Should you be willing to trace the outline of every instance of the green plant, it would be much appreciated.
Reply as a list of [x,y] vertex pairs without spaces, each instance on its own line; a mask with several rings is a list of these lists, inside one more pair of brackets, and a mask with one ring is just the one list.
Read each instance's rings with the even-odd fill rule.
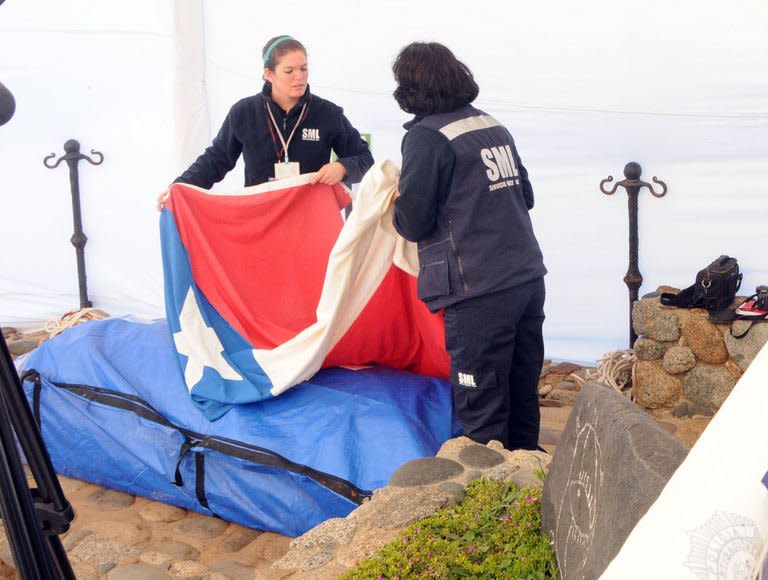
[[430,516],[411,525],[376,555],[345,574],[342,580],[402,580],[414,578],[434,579],[544,579],[557,577],[557,568],[553,552],[546,537],[541,534],[541,491],[535,487],[517,488],[513,483],[480,478],[468,484],[464,498],[460,504],[439,510]]

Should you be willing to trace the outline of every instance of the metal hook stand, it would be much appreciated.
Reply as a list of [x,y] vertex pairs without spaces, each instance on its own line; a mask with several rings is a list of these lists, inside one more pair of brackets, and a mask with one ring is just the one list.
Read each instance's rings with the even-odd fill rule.
[[628,197],[629,229],[629,267],[624,279],[629,291],[629,348],[632,348],[637,336],[632,325],[632,306],[638,297],[638,291],[642,283],[643,279],[638,266],[638,193],[642,187],[647,187],[653,196],[659,198],[664,197],[668,191],[665,183],[654,176],[651,181],[661,186],[662,190],[658,193],[654,190],[652,185],[639,179],[642,171],[641,166],[635,162],[626,163],[624,170],[625,179],[616,183],[610,191],[605,189],[605,185],[613,181],[614,177],[610,176],[600,182],[600,190],[607,195],[613,195],[620,185],[626,189]]
[[57,156],[53,152],[45,157],[43,161],[45,166],[52,169],[58,167],[62,161],[66,161],[69,167],[74,227],[74,232],[71,241],[76,250],[78,279],[80,302],[80,309],[92,307],[92,304],[88,298],[87,291],[84,254],[84,249],[88,237],[83,233],[82,223],[79,185],[78,162],[83,159],[94,165],[100,165],[103,161],[103,154],[92,149],[89,153],[99,157],[97,161],[80,152],[80,144],[77,140],[71,139],[64,143],[65,154],[57,159],[55,163],[49,165],[49,161]]

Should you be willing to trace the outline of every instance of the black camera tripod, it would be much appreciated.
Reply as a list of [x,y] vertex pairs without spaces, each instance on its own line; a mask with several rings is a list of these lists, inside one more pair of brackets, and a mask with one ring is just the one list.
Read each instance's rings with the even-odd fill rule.
[[[72,508],[65,498],[40,432],[25,396],[8,347],[4,339],[0,339],[0,512],[19,576],[24,580],[74,580],[75,576],[58,535],[66,532],[74,516]],[[0,125],[4,125],[14,115],[15,101],[10,91],[0,82]],[[29,488],[17,447],[22,449],[37,486]]]
[[[19,575],[22,580],[65,580],[76,579],[58,535],[67,531],[74,516],[73,509],[65,498],[40,432],[32,414],[5,340],[0,340],[0,511]],[[24,454],[37,486],[30,489],[19,455],[17,441]]]

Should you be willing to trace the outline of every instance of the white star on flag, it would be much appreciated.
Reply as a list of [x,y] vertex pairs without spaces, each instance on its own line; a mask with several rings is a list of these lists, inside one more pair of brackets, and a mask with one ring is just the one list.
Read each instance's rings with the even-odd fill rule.
[[190,287],[186,296],[179,318],[180,331],[173,334],[173,338],[177,352],[188,357],[185,370],[185,381],[190,392],[203,377],[204,367],[209,367],[217,371],[223,379],[232,380],[242,380],[242,376],[227,362],[221,354],[224,349],[214,330],[206,325],[199,310],[192,287]]

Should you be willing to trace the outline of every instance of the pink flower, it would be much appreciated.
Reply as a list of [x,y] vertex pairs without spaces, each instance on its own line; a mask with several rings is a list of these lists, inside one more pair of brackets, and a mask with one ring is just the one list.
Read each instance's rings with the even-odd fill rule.
[[472,553],[476,552],[476,547],[474,545],[469,547],[469,552]]

